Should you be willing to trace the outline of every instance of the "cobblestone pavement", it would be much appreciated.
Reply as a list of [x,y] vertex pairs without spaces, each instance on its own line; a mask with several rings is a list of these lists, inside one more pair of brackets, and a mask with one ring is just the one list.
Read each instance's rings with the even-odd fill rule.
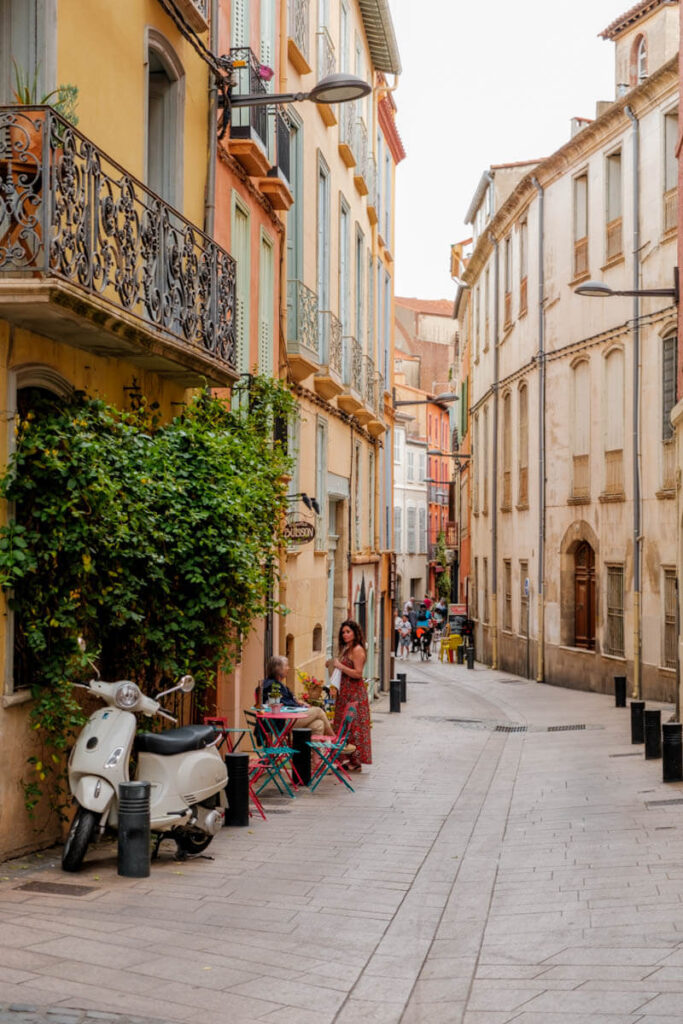
[[353,778],[354,794],[327,779],[314,794],[266,798],[267,822],[254,817],[248,828],[223,830],[203,857],[178,864],[168,845],[146,880],[118,878],[114,846],[94,850],[79,877],[61,874],[56,851],[0,865],[0,1024],[94,1024],[99,1021],[176,1024],[363,1024],[681,1024],[683,1016],[683,785],[661,782],[661,761],[644,761],[642,747],[631,747],[629,709],[616,709],[613,697],[549,687],[481,667],[408,664],[408,699],[400,714],[389,714],[386,697],[373,707],[374,765]]

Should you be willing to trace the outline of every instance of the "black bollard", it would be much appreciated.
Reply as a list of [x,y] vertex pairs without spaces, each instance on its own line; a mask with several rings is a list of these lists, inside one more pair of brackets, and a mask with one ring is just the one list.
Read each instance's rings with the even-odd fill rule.
[[312,730],[305,728],[294,728],[291,733],[292,739],[291,747],[296,751],[292,757],[292,763],[301,781],[302,785],[306,786],[309,784],[311,776],[311,749],[308,745],[312,735]]
[[401,688],[400,689],[400,699],[402,703],[407,701],[407,677],[406,673],[397,673],[396,678],[399,680]]
[[117,865],[118,876],[134,878],[150,877],[151,848],[150,843],[150,798],[151,784],[147,781],[135,781],[119,784],[118,858]]
[[461,644],[456,647],[456,663],[461,665],[465,663],[464,662],[465,649],[463,644]]
[[645,759],[655,759],[661,757],[661,711],[658,709],[646,709],[644,712],[644,727]]
[[225,817],[225,826],[242,827],[248,826],[249,822],[249,755],[245,753],[232,753],[226,755],[224,759],[228,775],[226,790],[226,794],[228,806]]
[[473,670],[474,666],[475,654],[473,645],[469,645],[466,650],[467,669]]
[[680,722],[667,722],[662,725],[662,765],[664,782],[674,782],[683,780],[683,769],[682,726]]
[[639,744],[644,742],[644,714],[645,702],[641,701],[631,701],[630,705],[631,715],[631,740],[632,744]]
[[614,677],[615,701],[615,707],[626,707],[626,683],[627,681],[626,676],[615,676]]
[[401,682],[397,679],[392,679],[390,682],[390,712],[400,712],[401,710],[400,702],[401,690]]

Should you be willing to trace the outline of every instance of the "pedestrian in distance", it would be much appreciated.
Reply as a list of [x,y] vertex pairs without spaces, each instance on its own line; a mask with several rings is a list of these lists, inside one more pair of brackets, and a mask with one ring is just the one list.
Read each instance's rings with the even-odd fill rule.
[[400,652],[399,656],[400,660],[408,660],[411,645],[412,629],[408,616],[404,615],[401,622],[401,626],[399,631],[400,635]]
[[361,626],[351,619],[342,622],[339,633],[339,657],[328,659],[327,668],[331,672],[338,668],[341,672],[341,681],[339,695],[335,705],[334,729],[338,731],[344,717],[348,704],[353,703],[357,705],[357,714],[351,725],[348,735],[348,740],[356,749],[349,755],[346,765],[348,770],[360,772],[363,764],[372,764],[370,729],[370,714],[366,683],[363,676],[366,659],[366,648]]
[[394,629],[393,648],[397,658],[399,655],[400,630],[402,622],[402,616],[397,610],[394,621]]

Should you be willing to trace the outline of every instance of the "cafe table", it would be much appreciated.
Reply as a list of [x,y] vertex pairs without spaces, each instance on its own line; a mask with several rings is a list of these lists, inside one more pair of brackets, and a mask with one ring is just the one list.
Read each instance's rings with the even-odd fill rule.
[[308,708],[295,709],[291,708],[281,708],[277,711],[270,707],[262,709],[254,708],[253,712],[257,725],[260,729],[279,771],[284,768],[293,785],[303,785],[291,760],[292,749],[287,742],[292,730],[308,713]]

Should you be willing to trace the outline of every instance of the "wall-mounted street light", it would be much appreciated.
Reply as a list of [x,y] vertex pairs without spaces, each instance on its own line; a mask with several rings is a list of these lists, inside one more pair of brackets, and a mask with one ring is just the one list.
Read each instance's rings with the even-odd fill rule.
[[452,458],[456,460],[468,461],[472,458],[471,454],[456,452],[443,452],[437,449],[427,450],[427,455],[431,456],[448,458]]
[[230,105],[235,108],[239,107],[266,106],[296,102],[308,100],[320,104],[330,104],[350,102],[366,97],[372,90],[371,85],[358,77],[343,73],[334,73],[324,77],[307,93],[302,92],[279,94],[261,93],[230,96]]
[[444,393],[427,399],[419,400],[396,400],[395,395],[395,388],[394,393],[393,404],[394,408],[401,406],[407,406],[450,402],[459,400],[459,395],[448,393]]
[[679,301],[679,277],[677,266],[674,270],[674,285],[670,288],[663,288],[628,290],[614,289],[599,281],[589,281],[574,288],[576,294],[588,297],[595,297],[602,298],[616,296],[658,297],[671,297],[677,305]]
[[309,497],[306,492],[297,492],[296,494],[288,495],[287,498],[288,501],[294,502],[300,499],[309,510],[314,512],[319,516],[322,514],[318,500],[314,497]]

